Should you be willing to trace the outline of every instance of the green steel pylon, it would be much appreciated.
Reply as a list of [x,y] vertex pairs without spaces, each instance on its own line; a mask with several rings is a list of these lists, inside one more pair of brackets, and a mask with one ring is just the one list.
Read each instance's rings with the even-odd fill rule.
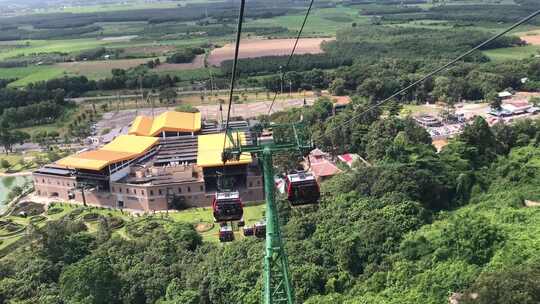
[[273,125],[269,126],[273,131],[272,140],[258,141],[262,131],[262,127],[251,133],[251,143],[245,144],[245,135],[242,131],[228,130],[227,135],[232,147],[226,148],[223,154],[224,161],[232,159],[239,159],[242,153],[248,153],[255,154],[262,162],[264,178],[266,209],[266,239],[264,265],[264,283],[263,304],[294,304],[294,293],[290,276],[287,256],[281,234],[278,212],[275,201],[275,186],[273,164],[273,153],[299,151],[303,153],[309,152],[312,148],[312,144],[302,124],[291,124],[289,125]]
[[266,240],[264,264],[264,296],[263,303],[268,304],[294,304],[294,295],[288,267],[288,261],[287,256],[281,236],[278,213],[275,202],[275,188],[274,173],[272,159],[272,152],[267,146],[263,151],[263,163],[265,192],[266,210]]

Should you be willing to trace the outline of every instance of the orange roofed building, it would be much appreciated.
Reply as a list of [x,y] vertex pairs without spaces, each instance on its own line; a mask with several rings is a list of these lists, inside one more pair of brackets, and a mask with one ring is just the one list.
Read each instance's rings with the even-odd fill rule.
[[[119,136],[110,143],[96,150],[78,153],[36,170],[33,175],[36,194],[54,200],[83,203],[91,205],[145,211],[157,211],[189,206],[203,207],[210,206],[214,194],[217,190],[217,179],[223,169],[221,154],[224,137],[220,127],[215,125],[202,124],[200,113],[165,112],[154,119],[139,115],[129,129],[129,134]],[[263,199],[263,190],[262,175],[256,161],[247,153],[237,161],[227,162],[227,174],[234,182],[234,187],[239,190],[244,201],[257,201]],[[247,128],[247,122],[236,122],[238,126]]]

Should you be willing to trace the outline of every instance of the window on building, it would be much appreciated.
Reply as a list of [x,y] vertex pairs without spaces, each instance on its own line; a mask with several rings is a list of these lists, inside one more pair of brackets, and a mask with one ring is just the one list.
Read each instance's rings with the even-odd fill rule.
[[141,195],[144,195],[144,190],[141,190]]
[[200,189],[201,192],[205,190],[204,189],[202,185],[201,184]]
[[158,189],[159,196],[160,195],[162,195],[162,189]]
[[180,186],[178,189],[178,193],[182,193],[182,189]]
[[150,196],[153,196],[154,195],[154,191],[152,190],[150,190]]
[[136,189],[133,189],[133,192],[136,196],[137,192]]
[[249,187],[253,187],[253,184],[251,180],[249,183]]
[[42,183],[45,183],[45,179],[42,179]]
[[122,188],[119,188],[119,193],[122,193]]
[[130,193],[130,189],[128,188],[126,188],[126,193],[129,194]]
[[191,189],[189,185],[187,188],[187,192],[191,192]]
[[257,180],[257,185],[260,185],[260,180]]

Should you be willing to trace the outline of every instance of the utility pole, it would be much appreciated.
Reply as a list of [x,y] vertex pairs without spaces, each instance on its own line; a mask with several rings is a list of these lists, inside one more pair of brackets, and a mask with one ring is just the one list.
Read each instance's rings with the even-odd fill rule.
[[281,90],[280,88],[281,94],[282,96],[283,94],[283,90],[284,92],[283,85],[284,77],[282,69],[282,66],[280,66],[280,82]]

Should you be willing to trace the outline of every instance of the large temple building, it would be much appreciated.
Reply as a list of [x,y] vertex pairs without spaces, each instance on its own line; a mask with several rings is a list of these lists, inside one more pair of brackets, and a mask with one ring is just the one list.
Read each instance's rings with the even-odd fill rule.
[[[220,159],[224,143],[229,144],[222,127],[216,123],[202,122],[200,113],[166,112],[154,118],[143,116],[137,116],[129,129],[128,135],[120,135],[111,142],[96,150],[80,152],[38,169],[32,174],[37,195],[60,201],[84,203],[90,205],[146,211],[156,211],[189,207],[201,207],[210,206],[221,179],[226,176],[229,185],[240,192],[243,201],[259,201],[264,197],[261,171],[256,160],[249,154],[243,155],[236,161],[229,161],[224,165]],[[247,131],[249,123],[242,121],[229,123],[234,128]],[[244,141],[250,140],[248,134],[244,133]]]

